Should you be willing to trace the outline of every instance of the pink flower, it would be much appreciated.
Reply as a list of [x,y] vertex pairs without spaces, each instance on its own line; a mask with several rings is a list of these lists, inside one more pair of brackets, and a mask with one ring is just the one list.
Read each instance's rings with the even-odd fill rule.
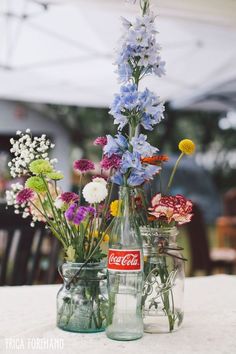
[[151,205],[148,212],[158,220],[168,221],[167,223],[175,222],[180,225],[191,221],[192,213],[192,201],[188,200],[181,195],[171,196],[161,196],[161,194],[157,194],[152,198]]
[[106,136],[104,137],[98,137],[94,140],[93,144],[96,145],[98,145],[104,147],[107,143],[107,138]]
[[85,159],[80,159],[75,161],[73,166],[75,170],[78,170],[83,173],[84,172],[86,172],[90,170],[94,170],[95,168],[95,166],[93,162],[89,160]]
[[33,199],[35,195],[33,191],[34,190],[32,190],[28,188],[24,188],[23,190],[19,191],[17,195],[16,196],[16,200],[18,204],[22,204],[28,202],[32,199]]
[[101,167],[106,170],[109,170],[111,168],[115,168],[115,169],[119,168],[121,161],[121,157],[117,155],[114,154],[109,157],[105,155],[101,162]]
[[78,201],[79,197],[76,193],[70,192],[65,192],[61,194],[60,197],[60,198],[64,203],[69,204],[72,202],[74,202]]

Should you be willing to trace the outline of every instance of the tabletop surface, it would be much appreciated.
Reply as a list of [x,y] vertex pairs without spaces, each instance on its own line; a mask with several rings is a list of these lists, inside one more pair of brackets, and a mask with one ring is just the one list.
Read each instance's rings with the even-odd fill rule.
[[185,288],[185,315],[183,327],[177,332],[169,334],[144,334],[142,339],[130,342],[118,342],[107,339],[105,333],[87,334],[69,333],[56,328],[55,324],[56,314],[56,295],[60,285],[54,285],[4,287],[0,288],[0,353],[40,353],[91,354],[116,354],[126,351],[127,354],[188,354],[192,353],[209,354],[231,354],[236,353],[236,276],[216,275],[217,276],[187,278]]

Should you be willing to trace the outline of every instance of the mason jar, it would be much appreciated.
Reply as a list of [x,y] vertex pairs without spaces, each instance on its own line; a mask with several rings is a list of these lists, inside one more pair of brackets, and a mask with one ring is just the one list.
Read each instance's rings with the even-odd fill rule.
[[57,326],[65,331],[89,333],[104,331],[106,326],[107,310],[108,305],[107,292],[106,270],[103,264],[97,263],[86,264],[82,269],[83,264],[66,262],[62,266],[60,272],[64,282],[57,295]]
[[161,227],[157,228],[145,227],[140,228],[143,241],[144,267],[144,282],[142,299],[142,303],[144,326],[144,331],[151,333],[163,333],[172,332],[178,329],[182,324],[184,315],[183,302],[185,273],[184,270],[184,259],[181,252],[182,248],[177,245],[176,240],[178,233],[177,227]]

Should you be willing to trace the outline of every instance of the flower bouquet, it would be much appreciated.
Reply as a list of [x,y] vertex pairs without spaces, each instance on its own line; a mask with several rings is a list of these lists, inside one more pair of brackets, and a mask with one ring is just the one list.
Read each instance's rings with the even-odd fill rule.
[[[109,194],[109,186],[104,178],[96,177],[82,188],[84,174],[95,169],[94,162],[83,159],[74,162],[74,170],[80,174],[80,186],[78,194],[71,192],[63,192],[59,186],[59,181],[63,178],[63,174],[55,169],[56,159],[49,159],[49,152],[54,146],[44,134],[40,137],[32,137],[31,132],[28,128],[25,133],[17,131],[17,139],[11,139],[13,159],[9,162],[10,172],[13,178],[25,178],[25,184],[16,183],[11,185],[11,190],[6,192],[7,201],[8,205],[13,205],[17,214],[22,214],[22,218],[30,218],[32,227],[38,222],[42,222],[61,243],[64,250],[66,263],[61,267],[60,272],[64,280],[64,285],[58,295],[58,326],[66,330],[77,331],[97,331],[104,330],[106,314],[105,281],[106,276],[103,271],[105,266],[104,259],[107,255],[103,251],[103,244],[108,242],[109,237],[106,232],[108,205],[105,201]],[[82,196],[86,202],[82,204]]]

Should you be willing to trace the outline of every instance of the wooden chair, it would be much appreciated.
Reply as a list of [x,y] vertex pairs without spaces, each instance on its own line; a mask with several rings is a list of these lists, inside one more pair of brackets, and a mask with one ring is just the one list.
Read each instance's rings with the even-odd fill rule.
[[[0,222],[1,238],[2,244],[0,258],[0,285],[30,285],[37,282],[49,284],[55,282],[57,271],[58,257],[60,249],[59,243],[56,239],[51,237],[43,224],[39,224],[33,228],[29,226],[29,220],[22,219],[22,217],[13,213],[13,209],[7,209],[6,211],[5,205],[0,205]],[[43,254],[42,249],[43,241],[48,238],[51,238],[51,247],[50,254],[46,255]],[[41,259],[47,257],[47,268],[42,275],[41,268]]]
[[233,271],[236,264],[236,250],[229,248],[214,248],[210,250],[205,222],[204,221],[202,213],[198,206],[194,204],[193,209],[193,213],[194,215],[191,222],[186,226],[187,229],[191,252],[191,265],[190,276],[193,276],[198,270],[204,271],[207,275],[212,274],[213,270],[217,268],[222,269],[226,271],[231,274]]
[[227,192],[224,196],[224,216],[218,217],[216,223],[218,244],[220,248],[226,244],[232,247],[236,248],[236,188],[233,188]]

